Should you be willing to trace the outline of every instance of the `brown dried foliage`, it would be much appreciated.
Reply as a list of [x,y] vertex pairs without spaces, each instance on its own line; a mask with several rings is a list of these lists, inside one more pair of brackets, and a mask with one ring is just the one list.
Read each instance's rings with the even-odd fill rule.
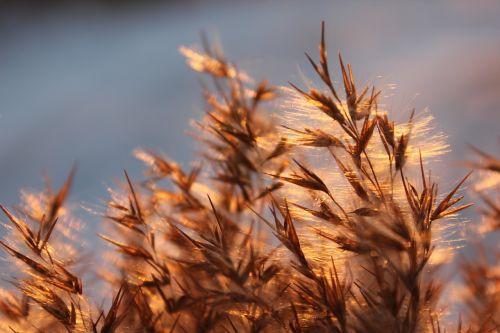
[[[498,247],[498,233],[500,229],[500,190],[497,183],[476,192],[484,204],[480,208],[480,212],[483,217],[484,226],[488,242],[475,244],[474,258],[464,258],[462,262],[462,272],[465,289],[465,302],[467,307],[468,331],[473,332],[495,332],[499,330],[500,324],[500,276],[498,272],[498,261],[500,257],[500,251]],[[480,161],[467,163],[468,166],[484,171],[486,179],[500,179],[500,163],[499,159],[472,146],[473,151],[480,157]]]
[[[434,250],[433,237],[434,225],[470,206],[459,204],[463,197],[456,195],[468,176],[442,197],[438,192],[438,186],[425,171],[421,155],[418,181],[407,177],[407,151],[411,138],[413,112],[405,133],[396,135],[395,122],[377,110],[380,90],[356,87],[352,69],[339,58],[344,97],[337,91],[328,61],[323,24],[319,49],[319,63],[306,55],[326,90],[305,90],[291,84],[307,103],[329,117],[332,126],[341,130],[338,136],[323,128],[286,129],[298,135],[299,139],[291,142],[264,110],[265,102],[277,98],[277,90],[264,81],[255,85],[205,41],[203,54],[183,49],[190,65],[211,78],[213,84],[204,86],[206,117],[196,125],[202,130],[202,162],[187,170],[155,152],[141,151],[136,154],[149,165],[145,182],[134,182],[125,171],[123,197],[114,197],[109,201],[105,217],[109,228],[100,236],[120,258],[104,277],[116,291],[106,311],[94,305],[86,297],[80,277],[69,267],[72,263],[58,259],[51,246],[51,236],[58,226],[58,217],[67,197],[74,171],[56,195],[50,195],[44,215],[22,212],[36,227],[0,205],[21,242],[0,241],[5,252],[24,267],[24,274],[15,278],[14,283],[22,296],[13,295],[0,301],[0,309],[12,330],[87,332],[405,332],[440,331],[437,303],[441,289],[430,262]],[[339,171],[346,180],[348,194],[340,198],[338,184],[329,184],[294,151],[304,147],[320,148],[331,157],[331,168]],[[488,317],[481,329],[495,327],[499,297],[471,306],[472,317]],[[324,262],[314,255],[315,245],[304,239],[304,223],[315,231],[316,242],[327,244]],[[480,266],[465,266],[473,293],[481,293]],[[286,191],[292,187],[309,196],[312,201],[290,202]],[[379,143],[386,153],[385,163],[373,158],[371,146]],[[498,207],[485,199],[491,210],[487,213],[498,218]],[[494,170],[499,161],[490,161],[480,166]],[[310,219],[296,219],[296,210],[309,214]],[[40,319],[36,324],[32,308],[37,305]]]

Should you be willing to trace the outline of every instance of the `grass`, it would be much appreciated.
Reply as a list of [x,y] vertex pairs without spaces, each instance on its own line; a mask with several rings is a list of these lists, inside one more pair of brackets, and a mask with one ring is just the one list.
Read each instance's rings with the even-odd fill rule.
[[[388,112],[379,107],[380,89],[356,86],[352,69],[339,55],[340,76],[332,74],[322,27],[318,61],[306,53],[321,85],[305,88],[291,82],[289,87],[271,87],[266,81],[256,83],[204,40],[202,51],[180,48],[190,67],[207,75],[210,84],[203,84],[206,114],[196,125],[201,148],[200,160],[187,170],[155,151],[134,152],[147,165],[146,178],[138,183],[124,172],[124,189],[113,191],[103,215],[106,226],[100,238],[110,246],[106,253],[95,253],[91,261],[82,259],[80,243],[65,204],[75,171],[58,191],[47,190],[38,196],[27,196],[24,204],[12,210],[2,206],[9,234],[1,242],[11,273],[12,290],[4,291],[0,303],[2,331],[23,332],[385,332],[443,332],[445,327],[458,332],[496,332],[500,309],[497,274],[493,260],[465,262],[461,265],[465,283],[462,302],[464,306],[458,322],[442,321],[448,310],[440,303],[446,283],[435,273],[448,262],[454,251],[443,240],[458,214],[470,206],[459,193],[469,174],[443,193],[428,169],[429,162],[448,148],[440,136],[429,132],[430,116],[412,111],[406,123],[396,123]],[[98,262],[103,264],[92,280],[99,280],[103,295],[115,291],[105,303],[89,296],[83,274]],[[480,191],[487,208],[483,213],[490,223],[490,233],[499,228],[499,207],[496,200]],[[498,174],[498,160],[478,150],[483,160],[470,166]],[[278,102],[286,109],[282,112],[269,112]]]

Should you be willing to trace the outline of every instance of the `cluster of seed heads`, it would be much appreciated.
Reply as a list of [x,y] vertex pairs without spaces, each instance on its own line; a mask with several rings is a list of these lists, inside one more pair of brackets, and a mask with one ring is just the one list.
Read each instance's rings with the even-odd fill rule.
[[[426,154],[412,134],[417,120],[413,111],[406,124],[398,124],[379,108],[380,89],[356,87],[352,70],[339,55],[341,94],[330,68],[322,25],[318,62],[307,56],[322,85],[318,88],[301,88],[293,83],[287,90],[311,112],[310,119],[323,119],[319,127],[316,122],[285,124],[269,114],[269,107],[281,97],[280,90],[264,81],[257,84],[204,40],[203,51],[180,48],[192,68],[209,76],[210,84],[203,84],[206,114],[197,124],[201,148],[200,161],[188,170],[154,151],[136,151],[136,156],[147,164],[146,179],[137,183],[124,172],[124,186],[121,192],[114,192],[102,214],[106,227],[99,235],[109,246],[109,253],[100,254],[99,285],[115,293],[103,304],[89,295],[80,273],[93,264],[71,248],[76,231],[65,225],[65,204],[74,175],[74,169],[59,191],[45,190],[42,199],[11,210],[1,206],[9,234],[0,244],[10,261],[12,290],[3,292],[0,301],[0,328],[6,332],[251,332],[441,332],[448,324],[441,320],[446,311],[439,302],[444,285],[434,273],[440,266],[433,263],[439,233],[457,213],[470,206],[458,194],[468,175],[443,194],[425,167]],[[490,261],[463,262],[467,294],[462,319],[448,326],[459,332],[495,332],[500,324],[499,278]],[[338,175],[333,182],[321,168],[310,167],[306,151],[318,151],[329,160],[327,169]],[[500,207],[496,200],[482,193],[492,230],[500,228]],[[484,161],[471,165],[498,174],[500,162],[478,150]]]

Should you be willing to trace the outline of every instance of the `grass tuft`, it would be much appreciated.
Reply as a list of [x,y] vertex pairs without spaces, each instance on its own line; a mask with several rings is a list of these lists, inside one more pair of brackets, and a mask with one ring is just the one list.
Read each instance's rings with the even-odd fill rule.
[[[103,292],[112,290],[112,296],[103,304],[89,296],[82,272],[94,265],[83,260],[74,242],[76,230],[71,225],[66,203],[76,168],[57,192],[48,189],[38,197],[28,196],[27,204],[15,210],[1,206],[9,233],[0,243],[12,272],[10,277],[14,290],[2,292],[0,328],[7,332],[335,332],[444,332],[445,325],[460,332],[492,332],[499,328],[500,299],[497,274],[488,250],[484,260],[463,261],[465,310],[458,324],[443,322],[442,292],[446,285],[435,272],[452,257],[452,250],[442,241],[458,213],[470,206],[459,193],[471,174],[464,176],[449,192],[441,192],[426,163],[446,148],[439,136],[427,138],[429,118],[412,111],[407,122],[398,123],[380,106],[381,91],[374,87],[357,87],[351,66],[339,54],[339,73],[334,74],[328,58],[324,22],[321,27],[318,60],[306,52],[306,56],[318,77],[319,86],[303,88],[292,82],[289,87],[272,87],[265,81],[257,83],[204,41],[202,51],[180,48],[191,68],[209,77],[210,84],[204,83],[205,117],[196,124],[201,150],[199,163],[187,169],[154,151],[135,151],[136,156],[147,165],[145,180],[135,181],[124,170],[123,189],[112,194],[102,215],[107,229],[98,236],[110,246],[94,260],[106,267],[99,275]],[[500,206],[483,189],[484,215],[490,223],[490,233],[500,228]],[[498,175],[500,161],[475,148],[482,161],[469,165]],[[285,112],[269,113],[279,103]]]

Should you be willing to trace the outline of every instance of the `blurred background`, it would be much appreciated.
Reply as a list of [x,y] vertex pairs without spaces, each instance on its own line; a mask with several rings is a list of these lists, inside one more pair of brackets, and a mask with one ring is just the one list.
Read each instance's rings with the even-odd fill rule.
[[386,103],[391,111],[429,108],[437,120],[437,128],[448,134],[452,152],[444,159],[456,166],[438,171],[446,180],[465,173],[458,163],[468,158],[467,143],[497,154],[499,145],[500,100],[500,2],[496,0],[365,1],[191,1],[31,1],[0,1],[0,202],[10,205],[17,202],[20,188],[42,188],[42,173],[49,175],[57,186],[61,184],[73,163],[78,160],[79,168],[71,198],[92,207],[107,197],[105,188],[121,177],[125,167],[135,179],[140,177],[144,167],[130,155],[137,147],[157,149],[186,165],[195,157],[196,143],[184,134],[189,128],[189,119],[202,117],[202,101],[197,76],[188,69],[178,51],[179,45],[197,45],[202,30],[222,45],[227,56],[257,79],[268,78],[272,84],[283,85],[289,81],[303,83],[302,72],[311,73],[303,51],[317,55],[321,19],[326,21],[328,46],[332,58],[339,50],[353,66],[358,83],[374,83],[386,91]]

